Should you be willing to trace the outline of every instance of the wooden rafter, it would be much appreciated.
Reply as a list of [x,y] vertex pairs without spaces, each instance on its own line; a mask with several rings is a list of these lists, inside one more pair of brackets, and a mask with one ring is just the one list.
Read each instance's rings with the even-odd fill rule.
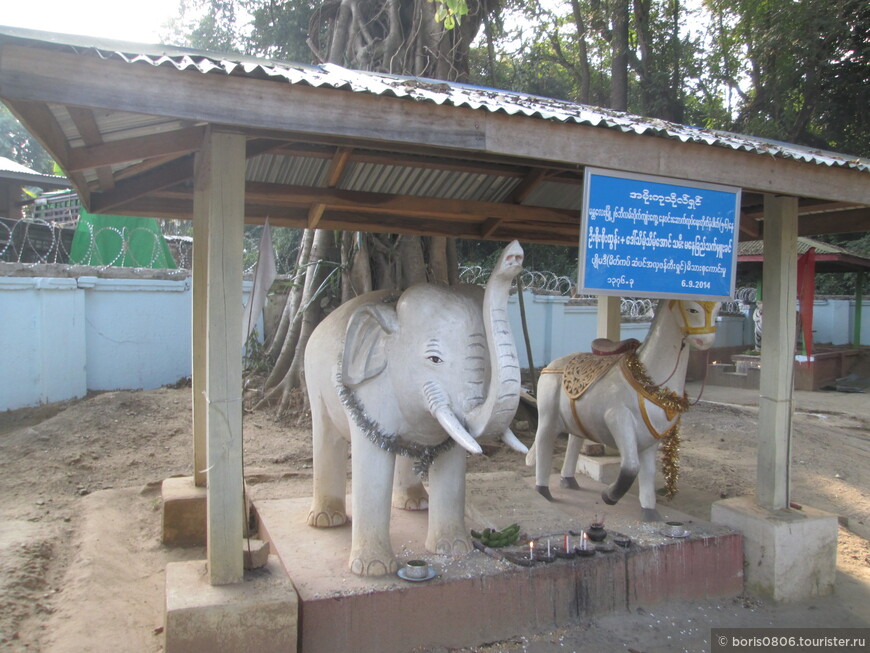
[[[92,111],[86,108],[70,106],[66,109],[86,146],[98,146],[103,144],[103,139],[98,125]],[[114,180],[111,167],[106,164],[92,166],[95,170],[100,190],[111,190],[114,186]]]

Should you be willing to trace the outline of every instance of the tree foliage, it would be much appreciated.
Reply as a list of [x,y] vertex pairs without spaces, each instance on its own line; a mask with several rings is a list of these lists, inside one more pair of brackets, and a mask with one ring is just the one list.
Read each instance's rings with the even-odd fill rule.
[[56,170],[56,164],[48,153],[29,133],[18,121],[4,104],[0,104],[0,156],[7,158],[38,172],[48,174],[58,174]]

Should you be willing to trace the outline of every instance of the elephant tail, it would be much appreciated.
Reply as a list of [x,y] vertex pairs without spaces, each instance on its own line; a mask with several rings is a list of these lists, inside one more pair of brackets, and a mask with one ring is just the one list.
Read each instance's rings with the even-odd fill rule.
[[536,441],[529,449],[525,459],[526,466],[534,466],[536,463]]

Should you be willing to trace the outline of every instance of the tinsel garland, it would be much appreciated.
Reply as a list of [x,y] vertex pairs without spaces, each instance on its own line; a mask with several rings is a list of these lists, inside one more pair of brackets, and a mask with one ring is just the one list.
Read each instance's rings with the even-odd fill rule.
[[[680,415],[690,407],[686,395],[681,397],[671,390],[654,384],[650,378],[645,368],[634,353],[629,353],[626,358],[627,367],[647,398],[665,410],[667,414],[676,414]],[[661,437],[662,469],[665,482],[665,489],[667,498],[672,498],[678,492],[677,483],[679,475],[680,416],[672,427]]]
[[671,390],[663,386],[654,384],[643,365],[634,353],[626,354],[625,362],[634,379],[642,389],[646,397],[662,408],[669,414],[683,413],[689,408],[689,402],[685,395],[681,397]]
[[680,417],[664,437],[661,446],[662,470],[665,482],[665,492],[668,499],[674,498],[678,491],[677,484],[679,476],[680,465],[679,460],[680,436]]
[[396,434],[385,433],[378,424],[366,411],[356,394],[342,382],[340,374],[337,379],[337,388],[340,400],[347,409],[354,422],[363,433],[367,439],[380,448],[390,453],[416,459],[413,466],[414,473],[425,478],[431,465],[437,456],[447,451],[454,446],[455,442],[450,436],[443,442],[435,446],[423,445],[407,440]]

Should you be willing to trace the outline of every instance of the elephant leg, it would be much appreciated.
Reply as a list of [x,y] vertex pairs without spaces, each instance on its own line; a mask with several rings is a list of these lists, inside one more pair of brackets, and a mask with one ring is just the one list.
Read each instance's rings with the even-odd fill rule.
[[350,568],[353,573],[362,576],[378,576],[398,572],[399,565],[394,556],[390,538],[391,493],[395,459],[394,455],[381,449],[366,439],[362,433],[355,429],[352,436],[352,537],[350,559]]
[[462,554],[470,552],[472,547],[468,531],[465,526],[465,492],[466,452],[462,447],[454,446],[436,458],[429,470],[429,521],[426,547],[430,552],[440,554]]
[[560,487],[576,490],[581,489],[575,478],[575,473],[582,443],[583,438],[572,434],[568,434],[568,443],[561,472]]
[[647,522],[658,521],[663,521],[656,507],[655,479],[656,473],[656,454],[658,450],[658,446],[654,445],[649,447],[640,453],[640,466],[638,478],[639,488],[639,497],[642,510],[642,519]]
[[336,433],[335,427],[327,417],[325,408],[320,400],[311,401],[312,411],[313,453],[313,495],[312,506],[307,519],[308,525],[316,527],[334,527],[344,525],[347,521],[346,506],[345,502],[348,442]]
[[392,506],[404,510],[426,510],[429,504],[427,492],[419,476],[413,470],[414,459],[404,456],[398,456],[396,459],[392,498]]
[[605,416],[605,421],[619,450],[621,459],[620,470],[616,480],[602,492],[602,500],[609,505],[613,505],[621,499],[634,483],[639,471],[639,462],[635,427],[631,416],[626,409],[610,410]]

